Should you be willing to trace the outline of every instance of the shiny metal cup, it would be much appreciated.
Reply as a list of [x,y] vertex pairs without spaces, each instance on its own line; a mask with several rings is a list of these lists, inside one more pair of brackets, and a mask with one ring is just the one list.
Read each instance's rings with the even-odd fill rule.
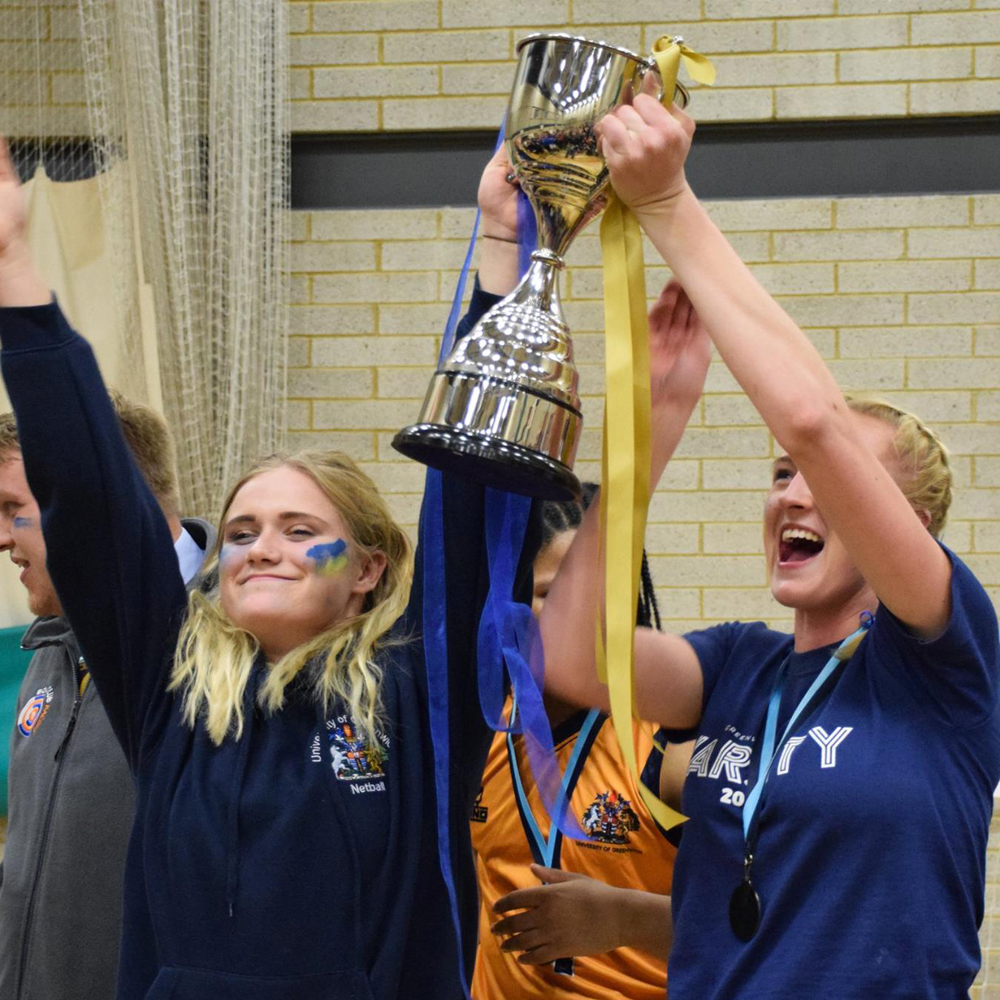
[[[578,381],[569,332],[559,300],[558,273],[563,267],[563,255],[578,232],[605,207],[609,179],[607,166],[597,147],[594,125],[609,111],[631,100],[654,63],[620,47],[561,34],[535,34],[518,43],[519,60],[507,115],[506,150],[520,185],[531,202],[537,222],[538,244],[529,269],[514,291],[491,309],[452,351],[431,380],[419,421],[397,433],[393,448],[429,466],[453,472],[494,487],[545,499],[578,498],[581,486],[572,470],[582,428]],[[688,94],[677,86],[683,105]]]

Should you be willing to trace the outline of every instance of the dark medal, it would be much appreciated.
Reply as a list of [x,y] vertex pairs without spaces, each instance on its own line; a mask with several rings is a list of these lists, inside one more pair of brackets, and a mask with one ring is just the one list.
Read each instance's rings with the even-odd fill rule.
[[761,913],[760,899],[750,879],[752,856],[746,859],[744,879],[733,892],[729,904],[729,917],[731,926],[738,939],[748,943],[755,935],[759,926]]

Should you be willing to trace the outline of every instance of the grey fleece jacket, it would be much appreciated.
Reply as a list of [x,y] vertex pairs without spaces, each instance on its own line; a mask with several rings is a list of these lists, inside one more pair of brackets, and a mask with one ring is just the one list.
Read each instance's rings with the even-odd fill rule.
[[[135,793],[129,767],[92,683],[79,695],[77,667],[81,652],[64,618],[37,618],[22,639],[23,648],[35,650],[19,692],[18,714],[11,737],[8,830],[0,889],[0,997],[4,1000],[110,1000],[115,993],[121,923],[121,892],[127,842],[132,827]],[[185,518],[182,523],[198,544],[207,550],[214,541],[214,529],[205,521]]]

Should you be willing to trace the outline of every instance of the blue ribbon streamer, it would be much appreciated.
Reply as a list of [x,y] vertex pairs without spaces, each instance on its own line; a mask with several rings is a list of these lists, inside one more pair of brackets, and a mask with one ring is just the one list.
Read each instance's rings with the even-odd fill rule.
[[537,224],[535,214],[530,202],[523,190],[518,187],[517,194],[517,214],[518,254],[519,275],[523,277],[531,263],[531,255],[537,245]]
[[[554,827],[564,835],[583,840],[589,839],[568,809],[569,801],[562,793],[562,776],[557,762],[550,724],[544,705],[544,661],[540,631],[535,617],[527,606],[513,600],[517,556],[521,551],[531,504],[530,498],[488,488],[486,492],[486,532],[490,587],[480,624],[477,651],[480,702],[486,722],[497,731],[522,733],[536,788]],[[503,663],[509,676],[518,710],[517,719],[508,726],[503,720],[504,688],[503,671],[496,671],[496,663]]]
[[[422,628],[426,668],[429,719],[433,754],[439,867],[446,887],[456,940],[459,976],[466,999],[471,997],[462,954],[462,932],[451,858],[450,795],[450,738],[447,640],[446,635],[446,587],[445,582],[443,492],[442,475],[439,470],[427,468],[420,531],[422,542],[423,584]],[[451,351],[462,306],[482,212],[477,210],[472,232],[443,336],[438,361],[439,368]],[[494,153],[501,147],[505,130],[502,125]]]
[[[480,623],[477,650],[479,699],[485,720],[496,731],[522,733],[535,785],[553,826],[565,836],[581,840],[589,839],[568,809],[569,804],[562,792],[562,781],[543,698],[544,680],[544,658],[539,626],[529,607],[513,600],[516,570],[516,555],[521,552],[532,500],[528,497],[487,488],[485,510],[490,589]],[[531,255],[537,244],[536,216],[525,193],[518,189],[517,201],[519,274],[523,277],[531,263]],[[496,671],[497,662],[505,666],[518,708],[517,719],[506,725],[503,718],[504,692],[504,670]]]
[[[484,504],[490,587],[480,625],[477,651],[481,707],[488,723],[496,730],[523,732],[532,772],[545,808],[563,834],[579,839],[588,839],[574,819],[566,823],[567,800],[560,795],[561,779],[542,696],[544,670],[540,632],[529,607],[512,600],[517,562],[521,553],[531,504],[531,499],[488,488]],[[440,470],[427,469],[421,517],[423,602],[422,619],[435,785],[439,867],[446,886],[458,948],[459,975],[467,999],[470,994],[462,957],[462,936],[451,854],[450,801],[450,740],[442,476]],[[438,361],[439,368],[452,349],[482,214],[478,210],[443,337]],[[535,216],[526,195],[518,190],[518,273],[525,274],[537,241]],[[519,707],[521,721],[508,729],[503,720],[504,672],[496,666],[505,663]],[[505,122],[496,141],[495,153],[504,142]]]

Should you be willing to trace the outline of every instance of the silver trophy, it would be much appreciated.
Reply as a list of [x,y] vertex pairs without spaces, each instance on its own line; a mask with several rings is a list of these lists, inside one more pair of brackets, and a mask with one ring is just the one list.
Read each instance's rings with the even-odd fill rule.
[[[609,174],[598,148],[593,126],[608,112],[631,99],[655,63],[624,48],[561,34],[534,34],[518,43],[519,60],[507,115],[506,150],[518,180],[534,208],[539,240],[529,269],[514,291],[489,311],[457,345],[432,378],[418,423],[399,431],[392,442],[396,450],[427,465],[462,475],[490,486],[545,499],[578,498],[581,486],[572,469],[582,427],[577,370],[558,292],[558,272],[564,268],[563,255],[578,232],[605,208]],[[676,95],[684,107],[688,94],[678,84]]]

